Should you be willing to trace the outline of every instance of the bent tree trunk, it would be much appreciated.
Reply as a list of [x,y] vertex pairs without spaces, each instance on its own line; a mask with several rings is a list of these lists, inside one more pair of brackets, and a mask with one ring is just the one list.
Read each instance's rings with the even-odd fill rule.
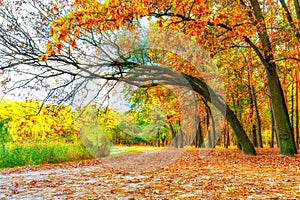
[[[185,78],[185,80],[189,83],[188,86],[195,92],[201,95],[206,101],[210,103],[217,108],[230,124],[234,131],[235,137],[236,135],[237,140],[240,144],[244,153],[250,155],[256,155],[255,149],[252,143],[249,139],[247,135],[240,122],[234,113],[226,103],[222,101],[222,99],[204,82],[200,79],[184,73],[181,73],[181,76]],[[150,72],[153,80],[161,81],[160,83],[144,84],[141,82],[144,80],[140,78],[139,73],[134,73],[126,79],[125,78],[121,80],[118,78],[113,77],[113,79],[129,83],[130,84],[135,84],[140,87],[147,87],[156,86],[160,84],[174,85],[187,87],[187,84],[182,81],[178,81],[174,82],[179,75],[172,70],[164,67],[162,72],[162,68],[155,68],[151,65],[151,69],[156,69],[157,73]],[[170,127],[172,132],[172,136],[174,139],[175,147],[178,147],[177,138],[174,132],[172,125],[168,119]],[[138,79],[141,83],[136,83],[132,81]],[[163,76],[163,74],[167,74],[167,76]],[[151,77],[147,77],[148,81]],[[142,65],[142,70],[145,70]]]
[[234,113],[227,104],[223,103],[215,93],[208,86],[208,85],[199,79],[183,73],[182,75],[183,75],[190,84],[193,90],[201,95],[209,102],[213,104],[216,108],[220,110],[222,114],[230,124],[234,131],[235,137],[236,135],[237,140],[240,144],[244,153],[250,155],[256,155],[256,152],[254,147],[252,143],[249,139],[247,135],[240,122]]

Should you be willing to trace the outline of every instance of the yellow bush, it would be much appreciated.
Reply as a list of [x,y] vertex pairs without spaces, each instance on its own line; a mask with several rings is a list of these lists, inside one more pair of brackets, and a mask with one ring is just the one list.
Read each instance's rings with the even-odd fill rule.
[[10,118],[8,126],[9,132],[15,142],[21,142],[31,140],[39,140],[44,141],[47,139],[52,139],[57,140],[63,137],[67,139],[72,136],[76,136],[76,131],[74,127],[73,121],[72,112],[71,108],[65,105],[55,106],[50,104],[44,106],[38,101],[31,100],[21,101],[7,101],[3,100],[0,104],[0,120],[3,119]]

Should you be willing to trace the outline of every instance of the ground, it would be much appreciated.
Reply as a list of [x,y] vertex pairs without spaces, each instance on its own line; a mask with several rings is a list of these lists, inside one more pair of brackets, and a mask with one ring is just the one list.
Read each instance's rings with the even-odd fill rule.
[[137,152],[133,154],[106,158],[99,160],[95,160],[55,165],[44,165],[36,167],[30,167],[0,170],[0,199],[300,199],[300,154],[293,157],[278,156],[278,150],[264,149],[257,149],[259,156],[247,156],[237,149],[199,150],[194,149],[180,150],[169,149],[157,150],[144,152]]

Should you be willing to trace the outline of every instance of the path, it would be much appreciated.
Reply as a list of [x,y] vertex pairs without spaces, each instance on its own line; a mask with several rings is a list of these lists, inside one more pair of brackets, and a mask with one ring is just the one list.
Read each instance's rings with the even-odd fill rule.
[[254,157],[242,155],[238,150],[217,150],[209,151],[189,150],[185,151],[169,150],[161,151],[107,158],[97,161],[91,161],[59,165],[46,165],[36,168],[22,168],[15,171],[7,170],[0,171],[0,199],[296,199],[300,197],[300,156],[292,158],[279,156],[271,150],[258,150],[259,156]]

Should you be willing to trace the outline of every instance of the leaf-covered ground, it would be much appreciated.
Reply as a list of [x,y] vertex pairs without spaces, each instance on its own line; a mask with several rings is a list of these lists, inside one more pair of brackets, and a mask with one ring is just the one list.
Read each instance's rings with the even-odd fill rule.
[[278,155],[278,150],[258,149],[259,156],[247,156],[236,150],[200,150],[191,149],[187,150],[165,150],[106,158],[105,159],[57,165],[44,165],[37,167],[18,168],[0,171],[0,199],[300,199],[300,154],[293,157],[285,157]]

